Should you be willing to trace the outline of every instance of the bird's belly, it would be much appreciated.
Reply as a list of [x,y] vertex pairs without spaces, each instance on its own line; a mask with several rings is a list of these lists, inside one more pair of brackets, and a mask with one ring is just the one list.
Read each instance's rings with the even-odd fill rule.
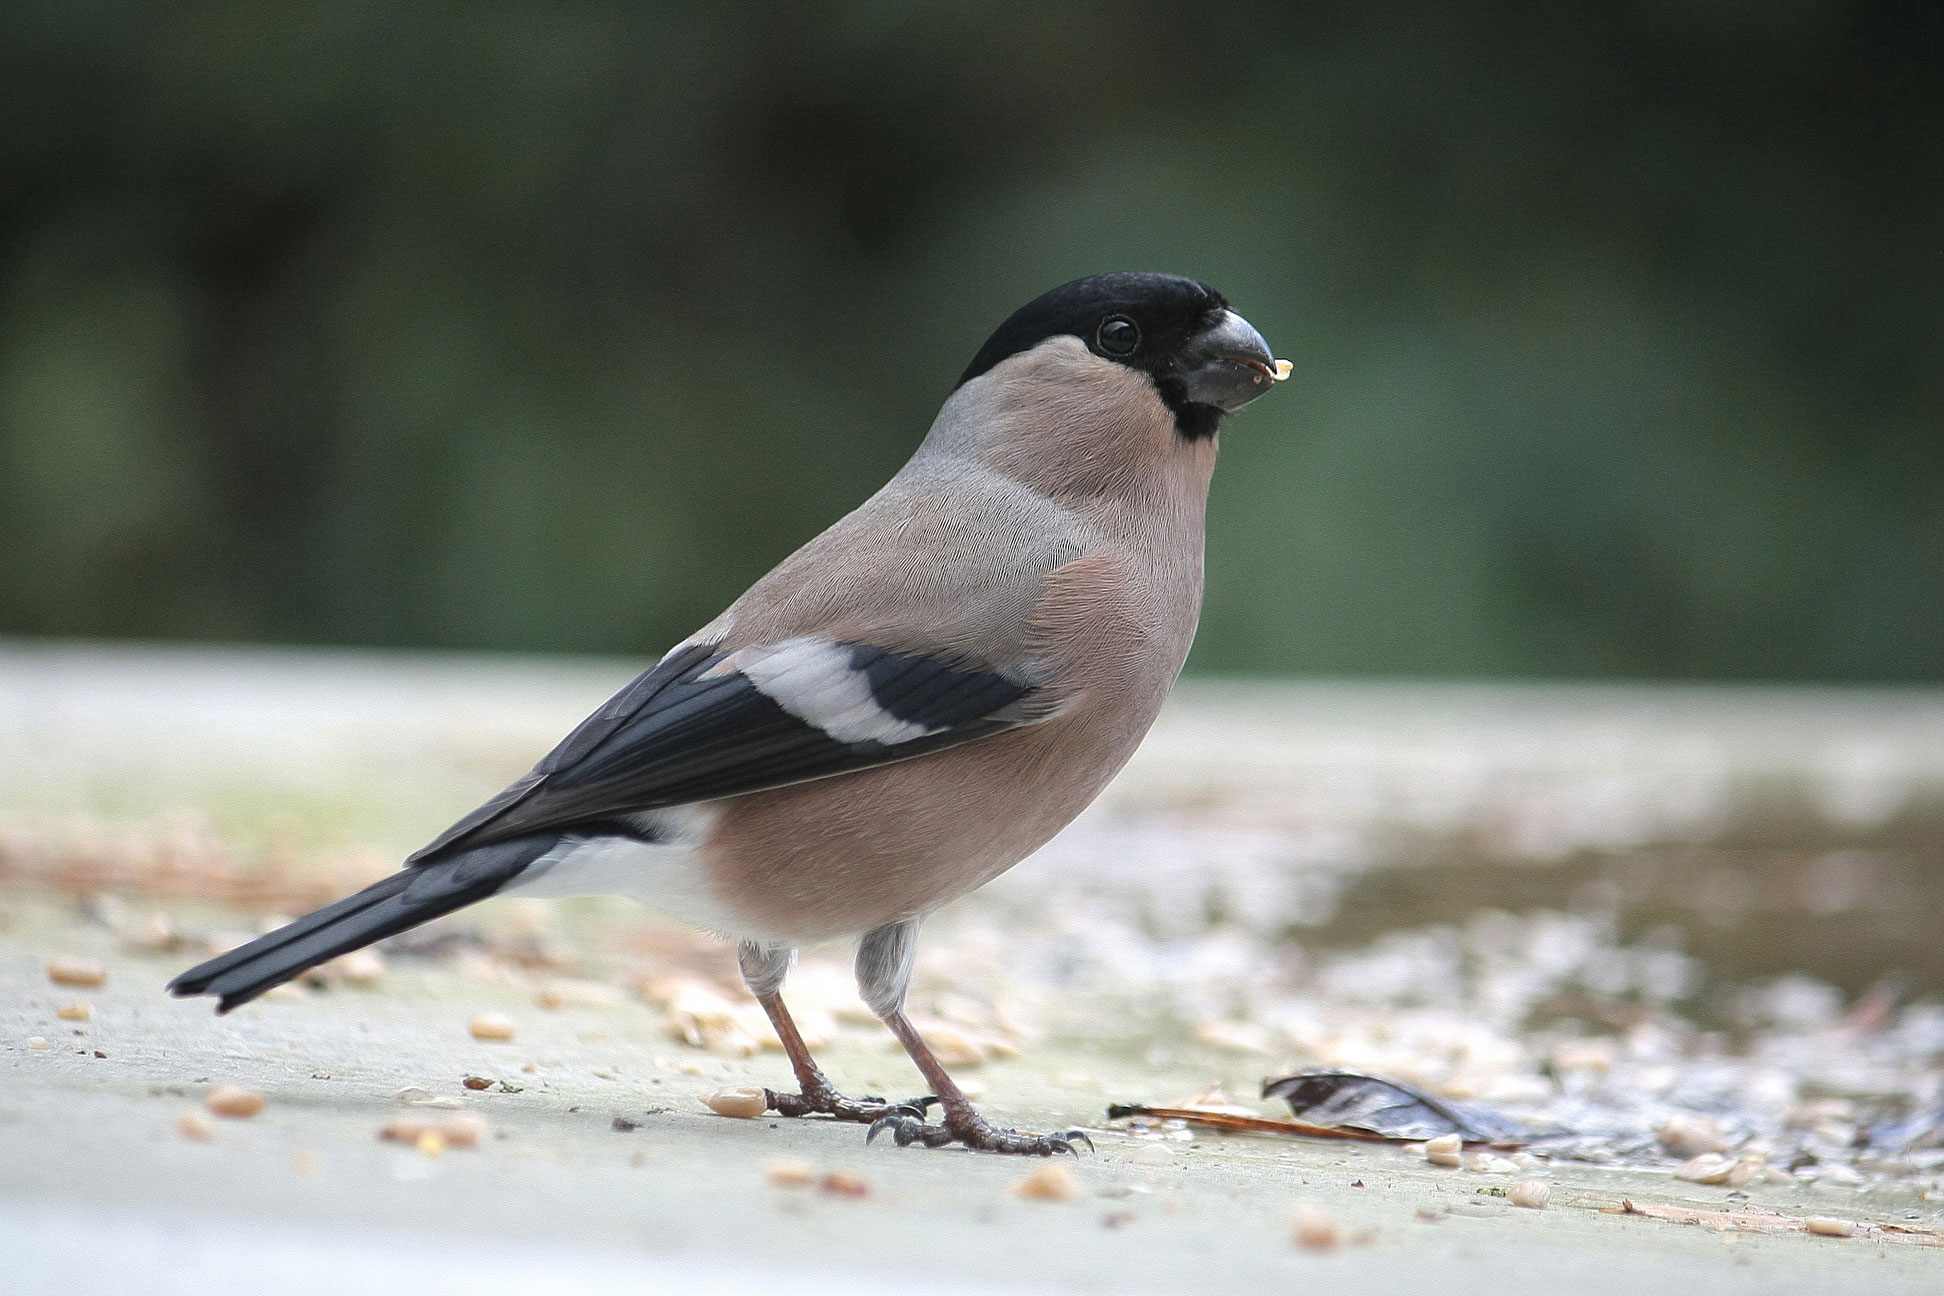
[[1039,848],[1090,803],[1138,742],[1138,730],[1121,742],[1101,742],[1076,764],[1073,744],[1061,744],[1050,730],[1057,721],[898,764],[757,794],[724,804],[722,816],[700,851],[711,886],[727,905],[789,944],[834,939],[926,913],[984,884]]
[[[620,896],[634,899],[661,914],[729,937],[776,940],[781,934],[768,929],[719,895],[696,847],[696,838],[686,833],[661,842],[621,835],[569,834],[501,893],[546,898]],[[694,831],[699,834],[714,817],[706,807],[691,807],[684,810]]]

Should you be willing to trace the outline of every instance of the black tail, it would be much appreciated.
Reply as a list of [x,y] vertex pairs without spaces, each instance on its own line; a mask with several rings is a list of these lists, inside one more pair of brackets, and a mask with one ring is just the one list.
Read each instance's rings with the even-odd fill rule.
[[494,895],[560,840],[557,833],[544,833],[478,847],[446,858],[413,866],[185,972],[169,984],[174,996],[219,995],[218,1013],[224,1013],[323,962]]

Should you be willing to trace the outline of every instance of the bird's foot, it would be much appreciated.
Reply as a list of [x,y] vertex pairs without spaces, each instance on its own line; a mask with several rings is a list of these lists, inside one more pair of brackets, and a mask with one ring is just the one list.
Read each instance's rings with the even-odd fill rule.
[[869,1123],[890,1119],[911,1119],[922,1123],[926,1109],[939,1100],[929,1095],[894,1104],[874,1095],[852,1099],[826,1083],[807,1085],[801,1093],[783,1093],[768,1089],[764,1090],[769,1109],[787,1117],[822,1115],[841,1120]]
[[897,1146],[904,1147],[916,1143],[928,1147],[939,1147],[956,1142],[972,1150],[1011,1155],[1051,1156],[1060,1153],[1077,1155],[1076,1142],[1085,1143],[1090,1152],[1095,1149],[1088,1134],[1078,1128],[1047,1134],[1033,1134],[997,1127],[976,1112],[948,1113],[941,1123],[933,1125],[905,1113],[888,1113],[874,1121],[867,1135],[867,1143],[883,1132],[890,1131]]

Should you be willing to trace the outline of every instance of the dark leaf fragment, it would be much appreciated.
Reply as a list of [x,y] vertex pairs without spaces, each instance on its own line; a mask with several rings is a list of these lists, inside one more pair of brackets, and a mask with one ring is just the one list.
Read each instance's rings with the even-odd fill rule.
[[1529,1140],[1529,1133],[1518,1123],[1488,1110],[1441,1099],[1402,1082],[1347,1070],[1314,1070],[1264,1082],[1262,1097],[1284,1099],[1297,1121],[1337,1130],[1357,1131],[1391,1141],[1420,1141],[1455,1133],[1468,1143],[1517,1144]]

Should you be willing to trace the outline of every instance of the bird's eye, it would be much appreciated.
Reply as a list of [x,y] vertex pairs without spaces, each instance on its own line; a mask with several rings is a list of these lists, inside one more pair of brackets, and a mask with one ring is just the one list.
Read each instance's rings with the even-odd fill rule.
[[1138,326],[1130,319],[1124,316],[1117,315],[1109,317],[1101,323],[1097,335],[1098,348],[1107,355],[1119,357],[1133,353],[1140,344],[1141,336]]

